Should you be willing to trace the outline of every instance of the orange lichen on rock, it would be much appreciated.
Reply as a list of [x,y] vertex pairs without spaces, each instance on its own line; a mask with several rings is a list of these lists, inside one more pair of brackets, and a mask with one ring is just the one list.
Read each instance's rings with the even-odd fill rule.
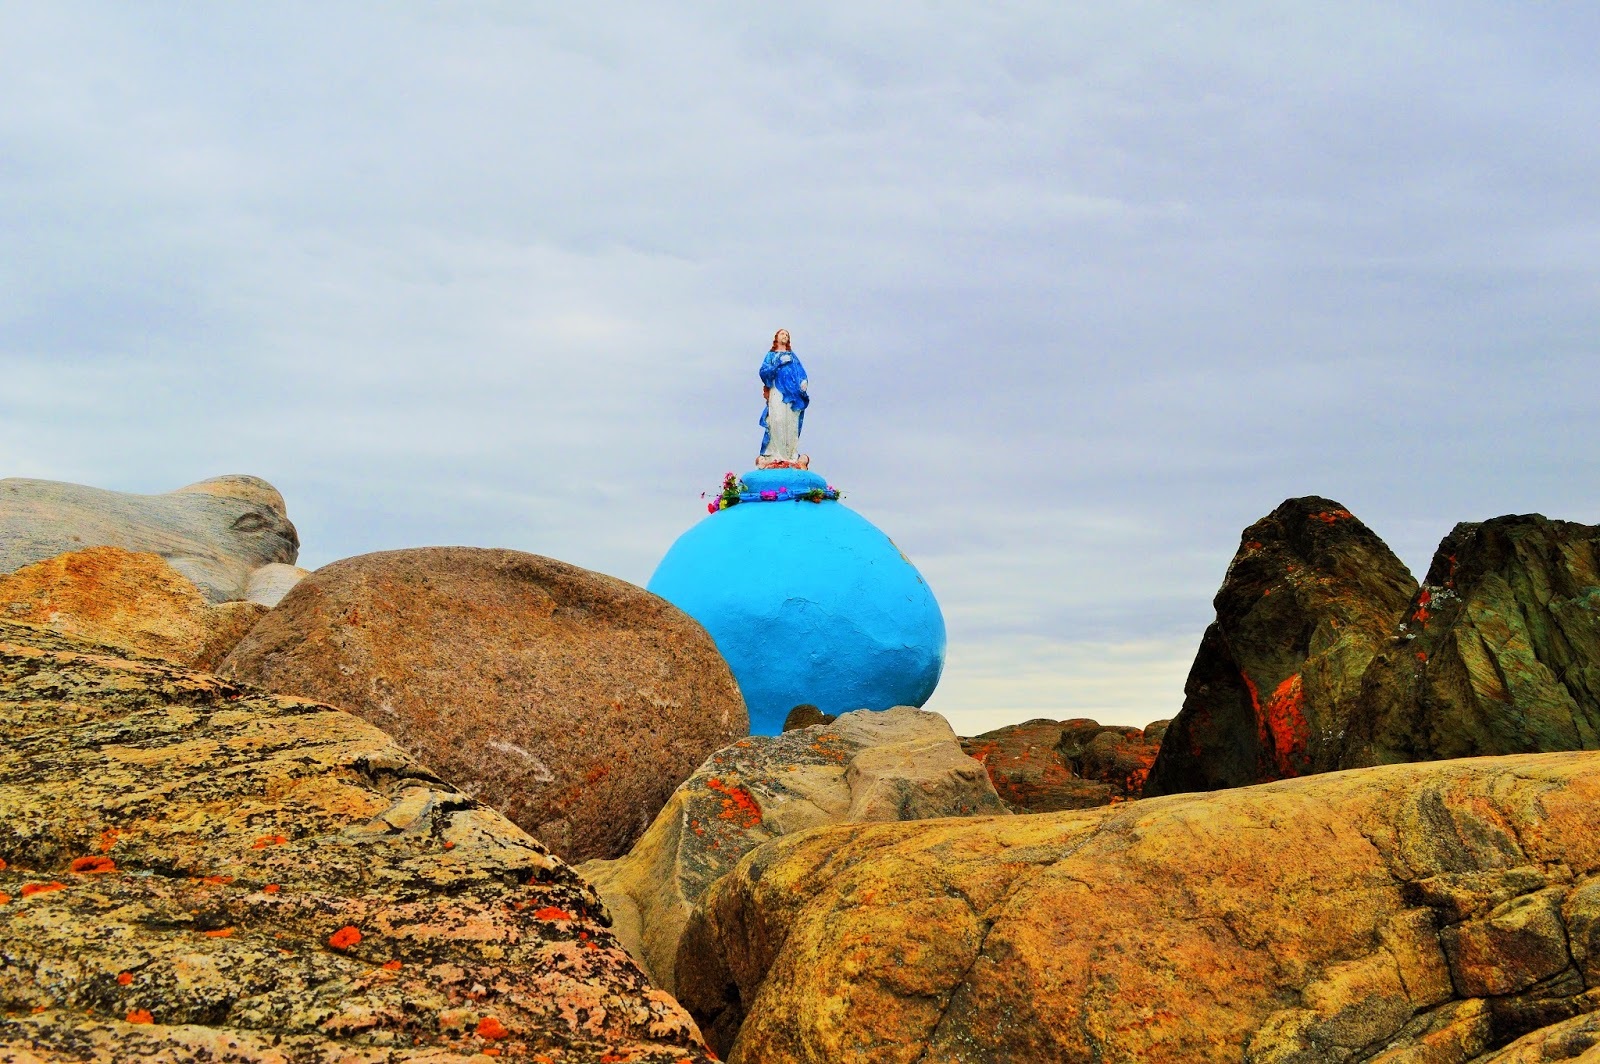
[[262,849],[270,846],[283,845],[289,840],[281,834],[263,835],[254,840],[251,845],[251,849]]
[[[108,852],[118,843],[121,834],[115,829],[108,828],[101,832],[99,843],[99,848],[102,853]],[[0,867],[4,867],[1,863]]]
[[573,915],[565,909],[552,906],[547,906],[538,910],[534,914],[534,918],[545,921],[570,921],[574,919]]
[[202,882],[209,885],[226,885],[234,881],[234,877],[227,875],[211,875],[200,877]]
[[13,897],[9,894],[4,892],[0,892],[0,905],[9,904]]
[[113,859],[104,856],[92,855],[77,858],[72,861],[69,870],[75,874],[96,874],[111,873],[117,870]]
[[24,885],[19,893],[25,898],[36,894],[66,889],[66,885],[59,882],[52,882],[48,883],[32,883]]
[[506,1037],[511,1033],[498,1019],[492,1016],[486,1016],[478,1024],[476,1030],[477,1036],[490,1040],[498,1040]]
[[119,985],[126,986],[132,984],[133,978],[132,973],[124,971],[118,974],[116,980]]
[[1304,712],[1304,698],[1301,674],[1295,673],[1278,685],[1263,712],[1258,708],[1258,721],[1262,730],[1263,746],[1269,751],[1280,778],[1300,776],[1310,730]]
[[763,821],[760,807],[748,790],[738,785],[729,785],[714,777],[707,781],[707,787],[726,795],[721,804],[721,811],[718,815],[718,819],[736,821],[742,828],[751,828],[759,825]]
[[1349,520],[1353,518],[1351,512],[1346,509],[1338,509],[1334,510],[1319,512],[1311,515],[1313,519],[1318,520],[1326,524],[1331,524],[1341,520]]
[[336,950],[346,950],[358,944],[362,939],[362,935],[358,928],[352,925],[346,925],[335,932],[328,938],[328,945]]
[[152,1014],[147,1009],[134,1009],[127,1012],[125,1019],[128,1024],[151,1024],[154,1022]]
[[232,937],[236,929],[231,927],[208,930],[202,932],[206,937],[215,938],[225,938]]
[[386,962],[381,966],[384,970],[391,971],[398,971],[402,969],[403,963],[396,958]]
[[267,884],[262,888],[264,893],[271,894],[279,893],[282,889],[280,884],[273,883],[271,884]]

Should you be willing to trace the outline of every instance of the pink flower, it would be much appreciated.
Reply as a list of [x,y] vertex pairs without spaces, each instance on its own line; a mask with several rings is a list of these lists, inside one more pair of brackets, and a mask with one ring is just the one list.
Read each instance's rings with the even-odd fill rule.
[[760,494],[761,499],[765,501],[774,501],[777,497],[777,492],[770,490],[763,490]]

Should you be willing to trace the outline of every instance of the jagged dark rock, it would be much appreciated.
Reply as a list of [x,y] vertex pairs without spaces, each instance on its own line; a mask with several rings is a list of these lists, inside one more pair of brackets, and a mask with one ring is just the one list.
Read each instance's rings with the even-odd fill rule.
[[1494,754],[1600,748],[1600,527],[1525,515],[1459,524],[1440,544],[1425,579],[1396,625],[1397,634],[1370,664],[1352,723],[1347,766]]
[[1247,529],[1214,602],[1217,620],[1207,628],[1186,684],[1184,704],[1167,731],[1144,788],[1144,795],[1219,789],[1341,768],[1348,727],[1368,664],[1393,633],[1395,622],[1418,586],[1401,560],[1342,504],[1323,497],[1289,499]]

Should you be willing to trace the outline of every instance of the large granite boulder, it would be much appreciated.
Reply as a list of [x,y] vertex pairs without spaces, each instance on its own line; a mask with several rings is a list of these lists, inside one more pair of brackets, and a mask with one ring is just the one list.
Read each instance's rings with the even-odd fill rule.
[[202,670],[212,670],[267,610],[265,606],[244,600],[210,604],[193,583],[155,554],[130,552],[114,547],[94,547],[37,562],[0,577],[0,619],[42,626],[56,632],[157,657]]
[[7,572],[65,553],[101,545],[157,554],[196,584],[211,603],[245,599],[252,574],[263,565],[295,562],[300,544],[280,493],[268,483],[253,476],[229,475],[205,480],[160,496],[131,494],[60,482],[18,478],[0,479],[0,572]]
[[1139,797],[1169,721],[1156,721],[1143,729],[1100,724],[1090,719],[1057,720],[1037,719],[961,739],[962,747],[970,756],[984,764],[999,796],[1016,813],[1061,811],[1110,804]]
[[577,870],[592,884],[612,914],[617,935],[662,986],[670,990],[676,983],[680,966],[698,962],[679,955],[679,938],[691,910],[708,888],[754,847],[768,840],[818,825],[1006,813],[980,765],[965,755],[944,717],[909,706],[883,711],[857,711],[840,715],[835,721],[768,736],[751,736],[717,752],[674,792],[666,807],[625,858],[581,864]]
[[244,639],[220,667],[222,674],[339,706],[377,725],[458,787],[500,811],[563,857],[573,860],[619,856],[641,834],[677,786],[712,752],[749,732],[739,688],[711,639],[696,622],[665,601],[622,581],[553,560],[510,550],[426,548],[370,554],[333,563],[301,581]]
[[685,929],[682,951],[695,951],[705,963],[679,971],[677,993],[719,1051],[739,1062],[1095,1062],[1464,1064],[1523,1035],[1600,1007],[1600,831],[1600,753],[1571,752],[1387,766],[1196,795],[1176,795],[1096,809],[1000,818],[828,827],[775,839],[751,852],[704,896]]
[[1440,543],[1424,582],[1399,620],[1397,634],[1370,665],[1351,729],[1347,766],[1488,754],[1600,748],[1600,527],[1527,515],[1460,524]]
[[691,1020],[667,994],[653,988],[603,925],[597,900],[568,867],[510,822],[439,781],[373,726],[325,705],[268,695],[213,677],[15,624],[0,624],[0,887],[0,1060],[124,1062],[442,1062],[498,1055],[545,1061],[707,1061]]
[[1341,768],[1347,731],[1368,663],[1393,634],[1399,615],[1418,587],[1406,567],[1375,534],[1336,501],[1314,496],[1288,500],[1246,530],[1215,601],[1216,619],[1204,634],[1185,687],[1184,705],[1169,726],[1143,790],[1148,795],[1232,787]]

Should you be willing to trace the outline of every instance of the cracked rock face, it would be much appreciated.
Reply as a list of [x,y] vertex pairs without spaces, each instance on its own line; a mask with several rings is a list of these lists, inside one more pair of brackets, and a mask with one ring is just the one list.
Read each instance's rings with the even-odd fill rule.
[[276,564],[291,565],[298,557],[299,540],[280,493],[264,480],[243,474],[208,479],[165,494],[140,495],[60,482],[18,478],[0,479],[0,573],[67,553],[101,545],[155,554],[196,584],[211,603],[246,599],[252,574],[261,567]]
[[707,1061],[693,1024],[673,999],[653,987],[604,926],[596,898],[562,862],[504,818],[445,785],[370,725],[328,706],[259,692],[227,681],[19,625],[0,624],[0,949],[0,1061],[443,1062],[496,1049],[516,1058],[558,1061]]
[[1206,629],[1186,684],[1184,704],[1168,728],[1142,793],[1156,795],[1245,785],[1342,768],[1347,729],[1368,663],[1392,635],[1396,621],[1418,586],[1406,567],[1375,534],[1336,501],[1314,496],[1288,500],[1246,530],[1215,601],[1216,621]]
[[1144,728],[1106,726],[1085,718],[1058,721],[1040,719],[998,729],[960,741],[965,752],[984,765],[999,796],[1013,812],[1028,813],[1095,807],[1140,797],[1145,780],[1156,757],[1168,721],[1156,721]]
[[676,787],[712,752],[748,733],[748,716],[731,672],[706,631],[675,606],[631,584],[550,559],[508,550],[426,548],[370,554],[335,562],[306,577],[246,637],[220,666],[224,675],[339,706],[376,725],[458,787],[497,809],[563,857],[573,861],[618,856],[642,833]]
[[1395,624],[1398,631],[1367,670],[1354,723],[1349,765],[1489,754],[1600,748],[1600,527],[1526,515],[1460,524],[1440,544],[1425,580]]
[[1582,1017],[1600,1007],[1600,847],[1600,753],[1571,752],[1388,766],[1197,795],[1177,795],[1097,809],[1004,818],[827,827],[779,838],[752,851],[706,894],[688,921],[682,949],[706,960],[676,991],[717,1047],[734,1062],[1185,1062],[1437,1064],[1541,1064],[1596,1045],[1595,1025]]
[[751,736],[717,752],[678,788],[648,831],[624,858],[580,864],[579,871],[597,890],[615,920],[618,937],[645,964],[660,986],[673,990],[684,971],[702,963],[698,954],[680,954],[680,939],[689,913],[705,892],[747,852],[769,839],[824,824],[1006,814],[981,765],[963,752],[948,723],[937,714],[906,706],[883,711],[858,711],[840,715],[835,721],[768,736]]

